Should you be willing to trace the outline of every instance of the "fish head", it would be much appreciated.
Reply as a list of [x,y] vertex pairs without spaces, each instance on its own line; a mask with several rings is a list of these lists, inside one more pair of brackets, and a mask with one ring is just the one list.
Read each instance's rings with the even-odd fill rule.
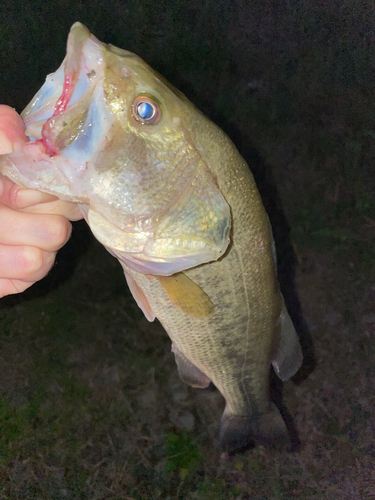
[[160,275],[169,275],[219,258],[228,246],[231,220],[230,209],[192,133],[191,124],[195,119],[206,120],[192,104],[135,54],[101,42],[79,22],[72,26],[68,39],[66,57],[57,71],[48,76],[45,83],[22,113],[27,135],[31,139],[19,151],[0,157],[0,171],[19,184],[53,194],[64,200],[78,203],[95,236],[114,255],[126,265],[139,272]]

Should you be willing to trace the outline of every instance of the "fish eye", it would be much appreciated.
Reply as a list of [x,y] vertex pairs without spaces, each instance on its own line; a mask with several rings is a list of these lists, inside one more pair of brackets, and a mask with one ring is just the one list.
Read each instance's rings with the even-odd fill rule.
[[145,94],[136,97],[132,105],[132,115],[136,120],[144,125],[154,125],[160,121],[161,117],[161,106],[155,98]]

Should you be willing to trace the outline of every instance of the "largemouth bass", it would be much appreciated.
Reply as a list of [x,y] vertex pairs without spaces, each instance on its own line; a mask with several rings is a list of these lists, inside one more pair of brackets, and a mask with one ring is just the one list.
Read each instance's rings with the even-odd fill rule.
[[149,321],[159,318],[172,341],[172,347],[181,379],[194,387],[205,388],[212,382],[224,396],[226,405],[220,428],[220,441],[224,450],[232,452],[255,443],[270,445],[288,442],[288,435],[284,421],[269,395],[269,378],[271,362],[280,379],[286,380],[299,369],[302,359],[300,344],[280,293],[275,268],[275,249],[269,220],[249,168],[228,137],[201,113],[183,96],[135,54],[100,42],[81,23],[74,23],[68,38],[67,54],[59,69],[49,77],[22,114],[30,140],[20,151],[0,157],[0,171],[20,185],[51,193],[65,200],[79,204],[83,215],[97,239],[120,261],[133,296]]

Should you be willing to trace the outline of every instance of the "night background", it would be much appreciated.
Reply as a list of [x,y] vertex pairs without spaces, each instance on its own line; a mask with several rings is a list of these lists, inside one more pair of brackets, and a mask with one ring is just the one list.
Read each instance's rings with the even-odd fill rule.
[[218,391],[191,389],[179,380],[167,335],[157,321],[149,324],[129,293],[120,265],[97,243],[83,221],[75,223],[71,240],[59,253],[54,267],[46,278],[22,294],[0,300],[0,499],[170,499],[229,500],[348,499],[375,499],[375,278],[375,166],[375,3],[357,0],[194,1],[32,1],[3,1],[0,7],[0,102],[22,110],[44,82],[46,75],[56,70],[64,58],[68,31],[75,20],[84,23],[99,40],[135,52],[182,91],[193,103],[228,133],[253,171],[273,226],[278,251],[280,283],[291,315],[301,337],[306,362],[298,374],[282,388],[273,387],[293,436],[293,451],[274,451],[258,446],[234,457],[222,456],[217,436],[224,403]]

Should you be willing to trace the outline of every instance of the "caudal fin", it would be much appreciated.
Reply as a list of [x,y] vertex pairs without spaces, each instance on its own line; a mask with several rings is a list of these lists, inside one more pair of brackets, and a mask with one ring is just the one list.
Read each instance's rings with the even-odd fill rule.
[[256,444],[282,449],[290,446],[290,440],[286,426],[278,410],[275,405],[271,402],[269,411],[262,414],[256,414],[246,417],[232,414],[225,410],[222,417],[219,438],[222,449],[229,453],[234,453],[250,447]]

